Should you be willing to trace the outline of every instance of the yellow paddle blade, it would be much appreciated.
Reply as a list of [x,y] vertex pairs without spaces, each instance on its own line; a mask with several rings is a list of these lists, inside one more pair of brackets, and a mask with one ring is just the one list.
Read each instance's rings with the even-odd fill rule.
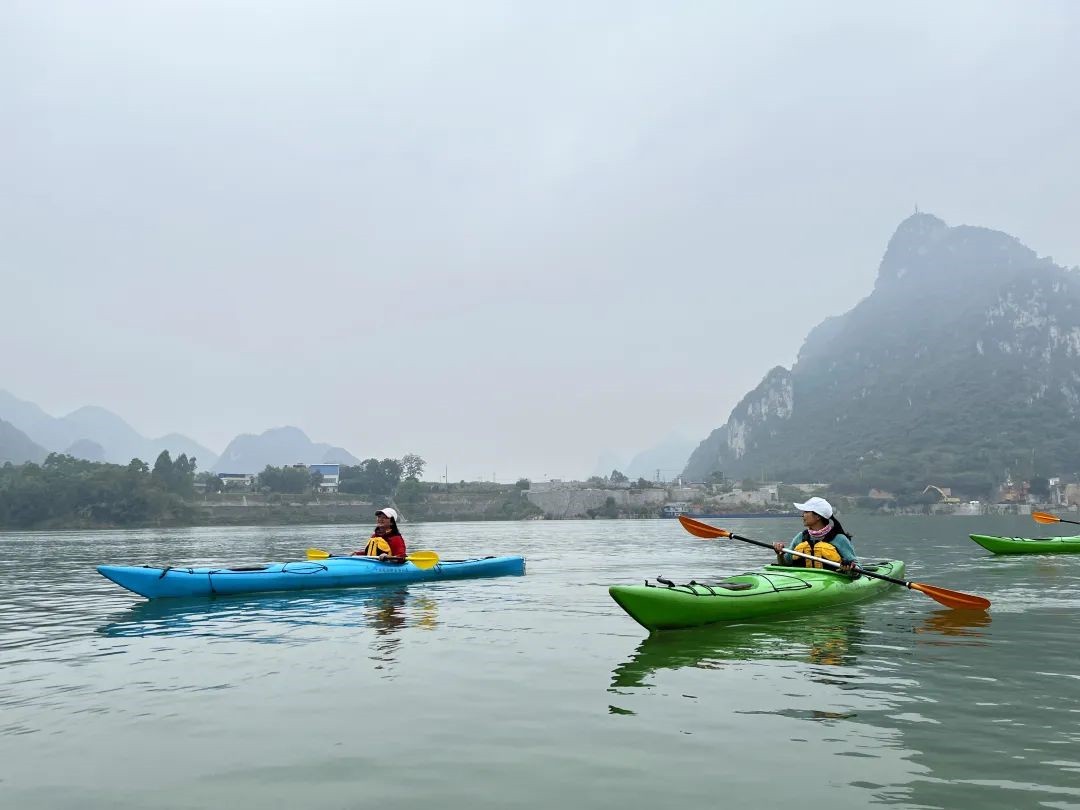
[[[426,570],[432,568],[439,563],[440,558],[436,552],[428,550],[422,550],[407,555],[406,559],[411,562],[418,568],[422,570]],[[308,548],[306,553],[307,559],[327,559],[333,556],[331,553],[317,548]]]
[[1031,517],[1037,522],[1042,524],[1046,524],[1062,522],[1062,519],[1049,513],[1036,511],[1036,512],[1031,513]]
[[418,569],[424,570],[432,568],[439,563],[439,556],[435,551],[425,550],[408,554],[406,559],[414,564]]

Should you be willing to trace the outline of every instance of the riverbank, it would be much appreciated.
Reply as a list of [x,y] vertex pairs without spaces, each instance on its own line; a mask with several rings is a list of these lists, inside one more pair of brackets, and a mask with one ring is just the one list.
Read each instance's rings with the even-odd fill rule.
[[189,526],[243,525],[351,524],[372,522],[375,509],[392,503],[406,522],[441,522],[464,521],[518,520],[541,516],[540,510],[529,502],[519,489],[511,487],[492,487],[476,491],[449,491],[424,493],[421,498],[405,503],[387,498],[365,498],[347,495],[326,495],[308,496],[228,494],[209,495],[188,504],[191,510]]

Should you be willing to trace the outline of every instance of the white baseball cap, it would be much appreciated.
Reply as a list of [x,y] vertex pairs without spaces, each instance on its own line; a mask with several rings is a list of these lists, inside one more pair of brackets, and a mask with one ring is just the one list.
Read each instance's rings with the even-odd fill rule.
[[386,507],[376,511],[376,515],[382,514],[383,515],[395,522],[398,520],[398,514],[396,510],[390,507]]
[[827,520],[833,516],[834,510],[830,503],[821,497],[812,497],[804,503],[794,503],[793,505],[799,510],[803,512],[809,511],[817,514]]

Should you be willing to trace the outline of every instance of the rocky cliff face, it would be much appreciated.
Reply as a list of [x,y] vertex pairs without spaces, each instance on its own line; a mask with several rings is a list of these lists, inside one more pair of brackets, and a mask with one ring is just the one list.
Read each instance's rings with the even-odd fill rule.
[[684,475],[695,481],[721,469],[728,477],[766,474],[787,480],[826,480],[847,484],[852,493],[875,487],[910,491],[934,482],[974,494],[983,492],[1008,469],[1016,475],[1072,473],[1080,467],[1080,277],[1035,253],[1008,234],[977,227],[950,227],[936,217],[920,213],[902,222],[887,247],[872,294],[847,313],[827,319],[810,332],[791,371],[776,367],[732,412],[726,424],[701,443],[691,457]]

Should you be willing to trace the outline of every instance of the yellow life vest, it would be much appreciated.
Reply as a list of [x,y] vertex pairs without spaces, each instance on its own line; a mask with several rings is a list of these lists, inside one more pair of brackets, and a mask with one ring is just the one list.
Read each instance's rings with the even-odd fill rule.
[[387,541],[380,537],[376,536],[372,536],[369,541],[365,549],[364,556],[377,556],[382,553],[390,554],[391,550]]
[[[808,554],[838,563],[842,563],[842,558],[833,544],[825,541],[819,541],[812,546],[807,540],[804,540],[796,546],[794,550],[802,553]],[[821,568],[825,567],[821,562],[798,557],[795,565],[801,565],[806,567]]]

